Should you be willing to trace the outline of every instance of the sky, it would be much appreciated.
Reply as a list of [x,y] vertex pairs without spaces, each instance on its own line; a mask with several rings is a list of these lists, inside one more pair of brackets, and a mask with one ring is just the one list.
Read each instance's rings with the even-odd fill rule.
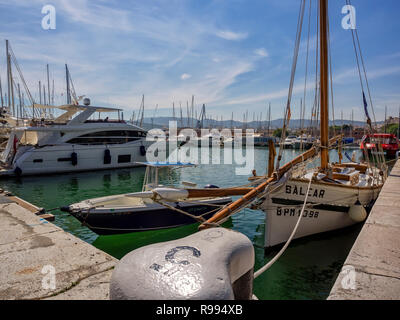
[[[215,118],[227,120],[243,120],[243,115],[247,110],[249,121],[261,116],[265,121],[269,102],[271,106],[271,119],[282,118],[287,99],[300,4],[300,0],[108,0],[89,1],[85,0],[0,0],[0,76],[5,92],[6,78],[5,40],[9,40],[33,97],[38,100],[38,81],[46,82],[46,63],[50,68],[50,77],[55,83],[55,104],[64,104],[66,88],[64,64],[68,64],[76,92],[90,98],[92,105],[123,108],[126,119],[139,109],[143,94],[145,98],[145,117],[172,116],[173,102],[178,116],[181,105],[184,117],[193,94],[197,113],[205,103],[207,114]],[[388,115],[398,116],[400,104],[400,18],[400,0],[351,0],[356,10],[356,25],[368,78],[376,120],[383,120],[386,105]],[[330,0],[329,6],[334,112],[336,119],[350,119],[353,110],[355,120],[364,120],[362,96],[351,32],[342,27],[344,0]],[[292,97],[292,118],[299,118],[301,99],[305,97],[306,119],[310,114],[314,99],[315,81],[316,21],[316,0],[311,0],[310,33],[308,37],[309,6],[310,0],[306,0],[303,27]],[[47,15],[41,11],[45,5],[53,5],[56,11],[56,29],[42,29],[42,19]],[[308,55],[307,77],[306,72],[307,51]],[[19,81],[15,71],[15,80]]]

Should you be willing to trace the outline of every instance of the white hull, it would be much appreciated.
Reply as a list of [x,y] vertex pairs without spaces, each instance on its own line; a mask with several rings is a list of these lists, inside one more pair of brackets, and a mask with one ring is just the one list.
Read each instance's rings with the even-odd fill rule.
[[[79,145],[65,144],[38,148],[32,147],[26,147],[22,155],[14,162],[13,167],[9,170],[4,170],[0,175],[15,175],[17,166],[21,170],[19,175],[34,175],[97,170],[132,167],[138,166],[137,162],[146,162],[146,156],[141,153],[140,147],[145,146],[146,150],[151,143],[143,140],[124,144],[96,145]],[[111,160],[110,163],[104,163],[105,149],[110,151]],[[77,163],[74,165],[70,159],[72,153],[77,153]]]
[[[344,228],[359,223],[349,217],[348,212],[351,206],[355,204],[358,199],[363,206],[371,204],[377,197],[381,187],[369,188],[361,188],[346,186],[339,186],[325,183],[315,182],[311,186],[306,207],[301,221],[293,239]],[[300,214],[308,185],[308,181],[290,180],[282,188],[277,191],[270,194],[266,200],[262,203],[261,208],[266,214],[265,248],[285,243],[289,238],[294,228]]]

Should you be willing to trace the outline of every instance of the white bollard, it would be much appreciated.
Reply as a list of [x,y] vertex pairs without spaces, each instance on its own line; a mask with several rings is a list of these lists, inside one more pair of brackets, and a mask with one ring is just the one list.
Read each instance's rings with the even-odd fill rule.
[[253,286],[254,250],[252,243],[246,236],[238,232],[223,228],[210,228],[181,239],[167,242],[149,245],[132,251],[122,258],[114,269],[110,285],[110,299],[117,300],[135,299],[140,300],[174,300],[185,299],[218,300],[233,299],[242,300],[251,299]]

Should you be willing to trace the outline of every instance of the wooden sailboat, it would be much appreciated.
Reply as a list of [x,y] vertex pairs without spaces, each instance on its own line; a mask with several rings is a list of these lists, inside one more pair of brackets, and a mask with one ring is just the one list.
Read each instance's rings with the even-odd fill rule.
[[[264,211],[266,215],[265,248],[281,244],[287,241],[299,217],[307,192],[308,198],[302,218],[294,237],[297,238],[343,228],[365,220],[369,209],[377,198],[387,175],[387,170],[383,164],[380,168],[374,166],[368,161],[364,163],[341,163],[341,150],[339,149],[339,163],[330,163],[329,158],[329,151],[334,144],[341,146],[342,134],[329,139],[328,132],[329,119],[328,96],[328,29],[327,0],[319,0],[320,83],[320,143],[314,145],[308,150],[284,165],[279,167],[279,160],[274,172],[265,176],[253,177],[255,187],[247,188],[236,188],[209,190],[191,189],[186,198],[204,196],[222,196],[243,194],[243,196],[219,211],[211,218],[201,225],[200,229],[211,227],[219,224],[230,216],[245,207],[251,205]],[[310,168],[310,162],[319,159],[320,164]],[[371,126],[370,119],[368,123]]]
[[[329,140],[328,133],[328,81],[327,0],[319,0],[320,30],[320,123],[320,146],[315,146],[277,170],[274,174],[247,194],[216,214],[206,223],[214,223],[227,216],[229,212],[235,211],[258,197],[258,207],[266,213],[265,247],[269,247],[283,243],[288,239],[299,217],[310,179],[312,180],[308,194],[307,206],[303,213],[303,218],[294,237],[296,238],[346,227],[365,220],[367,212],[377,197],[383,185],[386,175],[382,170],[367,164],[347,163],[329,163],[329,148],[336,140],[340,140],[341,136]],[[306,165],[309,160],[320,156],[320,167],[308,169]],[[269,185],[281,181],[277,187],[266,191]],[[203,224],[202,228],[206,228],[207,224]],[[289,174],[284,181],[285,174]]]

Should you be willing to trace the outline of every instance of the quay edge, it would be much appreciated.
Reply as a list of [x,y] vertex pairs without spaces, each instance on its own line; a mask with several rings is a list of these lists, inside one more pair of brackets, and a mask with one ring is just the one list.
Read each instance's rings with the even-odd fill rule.
[[[19,204],[11,198],[0,194],[0,300],[43,299],[72,300],[109,300],[109,283],[113,269],[118,260],[58,227]],[[51,282],[53,273],[55,282]]]
[[328,300],[400,300],[400,160],[397,160],[372,209],[369,216],[355,242],[329,295]]

